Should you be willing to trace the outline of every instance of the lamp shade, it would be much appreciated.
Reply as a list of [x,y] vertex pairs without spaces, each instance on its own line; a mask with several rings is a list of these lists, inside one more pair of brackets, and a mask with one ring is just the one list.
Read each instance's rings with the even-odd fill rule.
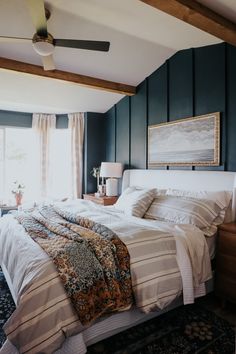
[[122,163],[114,162],[102,162],[101,165],[100,173],[100,177],[107,177],[120,178],[122,177],[123,167]]

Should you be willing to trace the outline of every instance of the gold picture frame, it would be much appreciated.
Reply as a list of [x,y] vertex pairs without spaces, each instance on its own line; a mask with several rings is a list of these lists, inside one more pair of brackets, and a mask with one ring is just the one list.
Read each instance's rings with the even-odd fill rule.
[[154,168],[160,166],[219,166],[220,162],[220,112],[215,112],[204,115],[182,119],[170,122],[153,125],[148,127],[148,168]]

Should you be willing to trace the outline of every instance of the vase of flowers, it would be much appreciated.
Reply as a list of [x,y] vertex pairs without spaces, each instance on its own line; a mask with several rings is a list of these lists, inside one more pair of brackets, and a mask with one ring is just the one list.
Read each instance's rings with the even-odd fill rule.
[[24,191],[25,186],[21,183],[20,183],[17,181],[16,180],[13,184],[14,186],[12,192],[13,193],[15,197],[16,205],[17,206],[21,205]]
[[94,176],[97,180],[97,193],[99,190],[99,185],[100,171],[100,167],[93,167],[92,171],[91,171],[93,178]]

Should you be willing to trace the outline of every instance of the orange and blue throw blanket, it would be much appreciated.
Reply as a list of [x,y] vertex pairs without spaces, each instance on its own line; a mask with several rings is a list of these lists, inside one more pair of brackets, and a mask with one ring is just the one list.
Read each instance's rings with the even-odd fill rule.
[[65,289],[71,300],[77,312],[80,322],[85,326],[103,314],[118,310],[129,308],[133,301],[130,268],[130,259],[128,251],[125,245],[118,237],[115,233],[105,226],[73,213],[52,207],[44,206],[30,213],[18,213],[14,216],[18,221],[22,225],[33,240],[37,242],[53,261],[56,266]]

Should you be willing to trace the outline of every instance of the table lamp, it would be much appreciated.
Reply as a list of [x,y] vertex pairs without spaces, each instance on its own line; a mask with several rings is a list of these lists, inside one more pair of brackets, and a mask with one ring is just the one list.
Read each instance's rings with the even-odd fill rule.
[[107,178],[106,183],[106,195],[109,196],[117,196],[118,194],[118,178],[122,178],[123,167],[122,163],[116,162],[102,162],[101,165],[100,173],[100,177]]

